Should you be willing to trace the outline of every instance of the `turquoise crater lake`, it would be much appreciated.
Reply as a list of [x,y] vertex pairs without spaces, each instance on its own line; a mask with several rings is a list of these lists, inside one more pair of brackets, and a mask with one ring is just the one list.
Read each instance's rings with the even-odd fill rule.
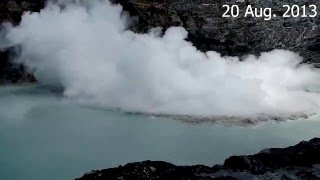
[[181,165],[203,164],[212,165],[223,162],[228,156],[233,155],[251,154],[256,153],[265,148],[274,147],[283,147],[293,145],[302,140],[307,140],[320,135],[320,116],[314,116],[307,120],[299,120],[277,123],[270,121],[257,126],[243,127],[228,127],[216,124],[204,124],[194,125],[159,117],[129,114],[121,112],[80,106],[65,99],[56,94],[37,86],[31,85],[29,86],[8,86],[0,88],[0,179],[11,180],[29,179],[36,180],[64,180],[76,178],[93,169],[99,169],[113,167],[130,162],[146,160],[162,160]]

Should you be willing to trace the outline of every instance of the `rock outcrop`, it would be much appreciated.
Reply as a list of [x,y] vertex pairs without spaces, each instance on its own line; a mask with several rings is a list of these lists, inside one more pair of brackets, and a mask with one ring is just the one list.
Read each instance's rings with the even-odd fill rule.
[[[183,26],[189,33],[189,39],[202,51],[213,50],[229,56],[242,56],[248,54],[259,54],[260,52],[269,51],[273,49],[285,49],[294,51],[299,53],[304,57],[305,62],[320,63],[320,28],[319,9],[318,16],[314,18],[297,17],[283,18],[282,16],[286,9],[283,5],[291,5],[308,6],[313,4],[320,8],[320,1],[316,0],[218,0],[156,0],[152,1],[142,0],[113,0],[123,5],[125,10],[129,11],[133,15],[138,16],[140,20],[135,30],[138,31],[147,31],[152,27],[160,26],[166,28],[172,26]],[[248,5],[259,8],[272,8],[272,12],[278,16],[268,21],[261,18],[244,17],[245,10]],[[240,10],[240,15],[236,18],[221,18],[225,10],[221,7],[226,4],[229,5],[238,5]],[[311,12],[309,8],[307,12]]]
[[[0,23],[10,22],[16,25],[21,21],[21,15],[26,11],[31,11],[35,12],[39,10],[44,7],[44,0],[2,0],[0,3]],[[9,55],[10,50],[0,50],[0,84],[6,83],[29,82],[35,82],[33,75],[26,73],[23,66],[9,61]]]
[[272,179],[287,180],[301,179],[312,180],[320,179],[320,138],[316,138],[307,142],[305,141],[291,147],[280,149],[281,148],[266,149],[257,154],[249,156],[233,156],[225,160],[224,164],[211,167],[199,165],[193,166],[176,166],[169,163],[158,161],[147,161],[134,163],[130,163],[124,166],[102,170],[93,171],[76,180],[99,180],[112,179],[133,180],[137,179],[141,180],[160,179],[176,179],[218,179],[235,180],[233,179],[246,180],[255,179],[268,180]]

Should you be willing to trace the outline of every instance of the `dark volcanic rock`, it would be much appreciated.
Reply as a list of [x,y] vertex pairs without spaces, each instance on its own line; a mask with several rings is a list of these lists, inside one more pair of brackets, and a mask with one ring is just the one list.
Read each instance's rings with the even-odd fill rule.
[[[135,28],[136,31],[146,31],[152,27],[160,26],[166,28],[172,26],[183,26],[189,33],[189,39],[202,51],[213,50],[220,52],[224,55],[235,56],[240,56],[248,54],[257,54],[277,48],[291,50],[300,53],[304,58],[306,62],[320,62],[320,30],[319,9],[318,16],[314,18],[306,18],[302,17],[292,18],[283,18],[282,16],[286,9],[282,7],[285,4],[291,5],[296,4],[300,6],[304,5],[308,6],[314,4],[320,7],[320,0],[218,0],[155,0],[151,1],[143,0],[112,0],[124,5],[124,9],[128,11],[133,15],[138,15],[140,20],[138,24]],[[254,7],[261,8],[270,7],[277,16],[269,21],[266,21],[262,18],[243,17],[248,4]],[[225,4],[232,5],[238,4],[240,8],[240,15],[236,18],[221,18],[225,10],[221,6]]]
[[130,163],[124,166],[102,170],[94,171],[86,174],[77,180],[96,180],[115,179],[132,180],[137,179],[141,180],[160,179],[227,179],[225,180],[242,179],[246,180],[255,179],[277,179],[281,180],[300,179],[304,179],[313,180],[320,179],[320,138],[316,138],[307,142],[303,141],[297,145],[290,147],[281,149],[279,148],[267,149],[257,154],[250,156],[233,156],[227,159],[223,165],[217,165],[210,167],[200,165],[192,166],[176,166],[169,163],[158,161],[147,161],[134,163]]
[[225,166],[234,170],[246,170],[251,172],[255,174],[260,174],[277,169],[289,166],[311,167],[315,164],[320,163],[320,140],[319,138],[313,139],[308,142],[302,142],[295,146],[282,149],[277,149],[277,148],[265,150],[255,155],[251,156],[234,156],[227,159],[224,164]]
[[25,72],[25,70],[23,66],[9,61],[9,50],[1,51],[0,49],[0,84],[16,83],[23,82],[34,82],[36,81],[33,75],[30,74]]
[[[44,0],[1,0],[0,5],[0,24],[4,22],[10,22],[14,24],[18,24],[21,20],[21,15],[26,11],[32,11],[34,12],[39,10],[44,7]],[[6,83],[27,82],[34,82],[35,80],[33,76],[25,72],[24,67],[9,61],[9,50],[0,50],[0,84]]]
[[11,22],[14,24],[18,24],[21,20],[21,14],[22,16],[23,12],[28,11],[36,12],[43,8],[44,6],[44,0],[2,0],[0,3],[0,22],[4,22],[6,21]]

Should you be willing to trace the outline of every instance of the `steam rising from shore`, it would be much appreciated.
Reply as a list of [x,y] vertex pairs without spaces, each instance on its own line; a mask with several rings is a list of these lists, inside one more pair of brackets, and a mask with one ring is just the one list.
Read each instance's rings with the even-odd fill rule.
[[257,116],[262,114],[276,116],[315,113],[319,111],[320,105],[320,93],[305,90],[319,83],[320,77],[319,72],[307,65],[299,65],[302,59],[297,54],[288,51],[278,50],[262,53],[260,57],[249,56],[241,63],[237,57],[222,57],[216,52],[201,53],[190,43],[184,40],[187,36],[186,30],[180,27],[169,28],[161,38],[157,29],[153,29],[149,34],[137,34],[126,29],[131,19],[123,14],[121,6],[99,1],[91,1],[88,5],[68,4],[63,10],[56,5],[50,4],[39,13],[26,13],[22,18],[22,23],[18,27],[6,26],[5,35],[0,48],[16,47],[19,51],[15,59],[29,68],[35,75],[39,82],[50,87],[63,87],[65,96],[83,102],[109,108],[119,108],[125,111],[164,114],[204,116],[237,116],[248,117]]

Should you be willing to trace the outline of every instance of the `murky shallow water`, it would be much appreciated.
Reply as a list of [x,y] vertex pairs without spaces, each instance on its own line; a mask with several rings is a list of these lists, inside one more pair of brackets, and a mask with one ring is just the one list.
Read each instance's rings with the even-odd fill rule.
[[320,116],[315,116],[307,120],[299,120],[281,123],[269,122],[253,127],[227,127],[215,124],[203,124],[197,125],[189,124],[158,117],[129,114],[119,112],[83,107],[60,98],[59,96],[37,86],[18,86],[14,87],[0,87],[0,179],[13,180],[27,179],[38,180],[46,179],[55,180],[73,179],[91,170],[112,167],[130,162],[146,160],[163,160],[182,165],[201,164],[212,165],[218,163],[222,163],[224,159],[231,155],[252,154],[268,147],[283,147],[295,144],[302,140],[307,140],[320,135]]

